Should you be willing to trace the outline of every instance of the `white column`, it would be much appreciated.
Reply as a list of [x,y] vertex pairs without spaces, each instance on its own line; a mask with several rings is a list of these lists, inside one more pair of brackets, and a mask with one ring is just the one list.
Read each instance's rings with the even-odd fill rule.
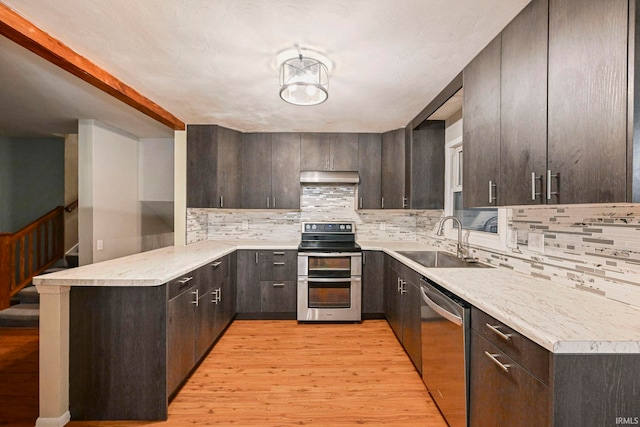
[[186,131],[175,131],[174,134],[174,223],[174,246],[186,246],[186,191],[187,169],[187,146]]
[[37,289],[40,295],[39,358],[39,417],[36,422],[36,427],[62,427],[70,421],[69,402],[69,302],[70,288],[66,286],[37,285]]

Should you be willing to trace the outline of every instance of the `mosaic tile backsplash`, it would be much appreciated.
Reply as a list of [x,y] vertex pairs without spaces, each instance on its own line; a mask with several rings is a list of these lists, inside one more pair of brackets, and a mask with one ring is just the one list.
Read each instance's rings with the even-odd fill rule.
[[[508,230],[517,233],[517,247],[499,251],[480,247],[470,247],[472,255],[483,261],[554,282],[560,285],[572,287],[640,308],[640,204],[628,205],[551,206],[507,209]],[[187,209],[187,243],[193,243],[204,240],[299,240],[301,221],[354,221],[357,226],[357,239],[363,241],[419,241],[455,252],[455,242],[435,236],[437,225],[443,214],[441,210],[428,211],[414,210],[356,210],[357,188],[353,186],[305,186],[302,193],[300,210],[251,211],[247,210]],[[544,236],[544,253],[528,249],[529,233],[538,233]]]

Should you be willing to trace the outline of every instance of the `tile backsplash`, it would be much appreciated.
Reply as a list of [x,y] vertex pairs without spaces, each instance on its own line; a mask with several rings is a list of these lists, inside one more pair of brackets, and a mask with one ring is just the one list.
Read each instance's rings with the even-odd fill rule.
[[[472,247],[472,254],[483,261],[604,297],[640,307],[640,204],[621,205],[552,206],[506,209],[509,233],[517,233],[517,246],[502,250]],[[441,210],[356,210],[357,188],[353,186],[323,186],[303,186],[300,210],[270,210],[266,211],[207,209],[187,209],[187,242],[192,243],[204,240],[299,240],[301,221],[354,221],[357,226],[357,239],[363,241],[419,241],[455,252],[455,242],[435,236],[437,225],[443,214]],[[529,233],[538,233],[544,236],[544,251],[540,252],[529,248]]]

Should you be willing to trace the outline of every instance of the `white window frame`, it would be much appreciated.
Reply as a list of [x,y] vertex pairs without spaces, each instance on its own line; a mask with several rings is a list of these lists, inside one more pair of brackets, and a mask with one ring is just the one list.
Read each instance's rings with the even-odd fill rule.
[[[506,251],[507,247],[507,208],[498,208],[498,232],[494,233],[482,232],[463,229],[463,243],[472,246],[482,247],[500,251]],[[462,183],[456,183],[457,173],[455,162],[458,157],[457,155],[462,149],[462,136],[459,136],[446,143],[445,148],[445,216],[453,215],[454,210],[453,195],[454,191],[460,191]],[[458,233],[457,228],[453,228],[453,221],[446,221],[444,229],[444,236],[448,239],[457,240]]]

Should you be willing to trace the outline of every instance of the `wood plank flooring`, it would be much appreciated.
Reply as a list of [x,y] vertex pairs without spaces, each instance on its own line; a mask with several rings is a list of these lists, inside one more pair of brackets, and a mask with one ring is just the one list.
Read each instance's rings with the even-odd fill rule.
[[194,426],[217,425],[250,426],[340,426],[373,425],[447,427],[414,368],[386,322],[380,319],[356,324],[299,324],[294,321],[235,321],[184,386],[169,406],[169,419],[165,422],[70,422],[69,427],[158,426]]
[[0,377],[1,381],[0,388],[0,426],[23,427],[33,427],[38,416],[38,363],[39,344],[37,328],[0,328]]

